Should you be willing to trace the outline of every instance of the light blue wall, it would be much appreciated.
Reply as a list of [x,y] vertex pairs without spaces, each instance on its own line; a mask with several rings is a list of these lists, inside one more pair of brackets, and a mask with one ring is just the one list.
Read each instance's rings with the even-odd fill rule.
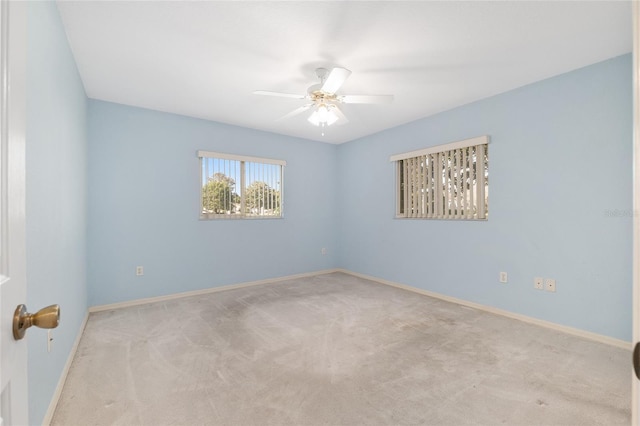
[[87,310],[86,261],[87,207],[86,202],[87,172],[87,128],[86,121],[87,99],[54,2],[42,2],[29,2],[28,11],[26,172],[27,186],[26,214],[27,224],[27,306],[32,311],[57,302],[61,307],[61,324],[53,333],[53,351],[47,354],[46,330],[33,328],[28,331],[28,363],[30,423],[40,425]]
[[[632,94],[631,55],[626,55],[537,83],[339,146],[340,218],[339,228],[340,266],[353,271],[625,340],[631,340],[632,248]],[[388,161],[390,155],[486,134],[490,136],[490,216],[487,222],[394,220],[395,181],[394,165]],[[532,288],[535,276],[556,278],[557,294],[542,292]],[[509,272],[509,284],[498,282],[499,271]]]
[[[336,266],[629,341],[631,330],[631,63],[627,55],[336,147],[179,116],[97,101],[89,101],[89,194],[86,190],[86,112],[87,102],[54,5],[48,2],[29,4],[27,195],[29,306],[39,307],[58,302],[63,308],[63,325],[55,333],[54,352],[46,354],[45,331],[35,330],[29,337],[31,420],[42,419],[86,309],[85,265],[86,201],[89,206],[89,296],[91,306],[331,268]],[[394,165],[387,160],[391,154],[489,133],[491,137],[490,218],[489,222],[394,221]],[[285,159],[285,220],[198,221],[198,149]],[[554,277],[558,283],[558,293],[550,294],[532,289],[533,276]],[[498,271],[507,271],[511,280],[506,286],[497,283]],[[136,264],[146,267],[143,278],[134,275]],[[321,247],[328,247],[328,256],[320,255]]]
[[[336,264],[335,249],[337,221],[336,199],[337,177],[336,146],[288,137],[175,115],[99,101],[90,100],[89,105],[89,295],[90,305],[98,305],[334,268]],[[199,163],[196,153],[198,149],[287,160],[284,182],[284,219],[199,221]],[[144,277],[135,276],[136,265],[144,266]],[[328,248],[328,255],[321,256],[322,247]]]
[[[54,2],[30,2],[28,11],[27,226],[28,307],[35,309],[56,302],[62,306],[62,324],[54,333],[54,351],[46,354],[46,331],[34,329],[29,335],[30,419],[35,424],[42,420],[88,305],[98,305],[338,267],[626,340],[631,338],[631,57],[627,55],[402,126],[337,147],[185,117],[86,99]],[[490,218],[488,222],[408,221],[394,220],[394,167],[388,155],[484,134],[490,135]],[[279,220],[198,221],[198,162],[195,152],[200,149],[285,159],[285,219]],[[533,276],[555,277],[559,291],[555,294],[533,290]],[[498,271],[509,272],[509,284],[498,284]],[[145,276],[135,277],[135,265],[145,266]],[[326,257],[319,254],[322,247],[329,248]]]
[[[90,100],[89,282],[91,306],[324,269],[335,266],[629,341],[631,334],[631,64],[629,54],[336,147],[184,117]],[[388,155],[485,134],[490,135],[490,218],[488,222],[406,221],[394,219],[394,165],[388,161]],[[286,219],[274,221],[198,221],[198,172],[195,152],[200,149],[287,159],[286,173]],[[556,278],[558,289],[556,295],[532,289],[534,276]],[[500,270],[510,273],[508,285],[497,283]],[[134,276],[135,265],[145,266],[145,277]],[[329,256],[319,255],[321,246],[329,248]]]

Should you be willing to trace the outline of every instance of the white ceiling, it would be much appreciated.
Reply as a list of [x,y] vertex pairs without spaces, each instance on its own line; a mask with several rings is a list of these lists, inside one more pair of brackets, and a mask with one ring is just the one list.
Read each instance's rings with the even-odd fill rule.
[[[271,132],[332,143],[345,142],[628,52],[632,50],[631,3],[627,1],[510,2],[458,1],[333,1],[69,1],[58,1],[59,9],[88,97],[97,99],[190,116]],[[391,105],[346,105],[342,108],[350,123],[328,127],[322,137],[321,130],[306,121],[309,112],[280,122],[276,120],[306,102],[301,100],[253,95],[254,89],[305,94],[308,86],[318,82],[313,71],[318,67],[342,66],[353,72],[338,94],[395,94]]]

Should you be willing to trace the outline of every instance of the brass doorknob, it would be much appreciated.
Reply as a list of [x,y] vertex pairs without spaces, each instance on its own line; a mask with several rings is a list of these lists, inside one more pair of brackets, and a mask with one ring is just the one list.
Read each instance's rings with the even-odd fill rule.
[[58,327],[60,316],[60,308],[57,304],[48,306],[33,314],[28,313],[25,304],[20,304],[16,309],[13,320],[13,335],[15,340],[19,340],[23,338],[28,328],[32,326],[49,329]]

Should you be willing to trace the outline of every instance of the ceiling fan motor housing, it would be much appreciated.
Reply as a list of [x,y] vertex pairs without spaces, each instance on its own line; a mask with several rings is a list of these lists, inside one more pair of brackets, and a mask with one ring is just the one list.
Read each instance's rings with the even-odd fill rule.
[[320,67],[315,70],[315,72],[317,77],[321,80],[321,84],[323,84],[329,72],[328,69],[321,67]]

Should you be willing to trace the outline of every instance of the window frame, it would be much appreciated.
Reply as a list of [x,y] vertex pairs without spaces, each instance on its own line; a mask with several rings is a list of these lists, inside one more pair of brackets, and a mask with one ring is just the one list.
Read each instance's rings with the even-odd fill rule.
[[[390,161],[395,163],[395,218],[402,219],[455,220],[488,221],[488,174],[489,166],[488,147],[491,141],[488,135],[472,138],[390,156]],[[464,201],[461,205],[462,197],[457,194],[453,200],[448,197],[447,201],[456,201],[456,213],[452,214],[445,209],[445,204],[439,205],[438,201],[443,195],[442,190],[445,185],[450,185],[450,182],[437,184],[432,182],[435,177],[435,169],[432,176],[428,174],[433,166],[427,166],[426,174],[422,165],[417,167],[418,173],[422,173],[430,191],[433,186],[432,200],[424,201],[428,204],[433,202],[433,209],[429,214],[429,207],[420,207],[423,211],[421,215],[415,212],[407,215],[407,209],[412,209],[412,206],[405,205],[410,197],[406,194],[407,188],[402,186],[403,178],[400,174],[403,170],[403,161],[416,159],[426,156],[438,159],[438,170],[446,164],[439,162],[443,154],[448,155],[459,150],[467,148],[479,148],[483,147],[483,157],[487,156],[485,164],[483,160],[483,173],[476,175],[474,171],[473,179],[477,179],[478,183],[475,190],[469,190],[469,198],[464,197]],[[466,213],[462,214],[460,210],[466,210],[468,206],[467,201],[477,200],[472,206],[475,210],[479,193],[487,202],[472,214]],[[460,169],[448,168],[443,174],[449,171],[459,173]],[[461,158],[456,155],[457,167],[460,167]],[[473,164],[469,161],[466,165],[477,164],[477,159]],[[464,184],[460,183],[460,189],[464,189]],[[459,181],[457,173],[454,180]],[[430,196],[421,195],[421,204],[422,198]]]
[[[258,157],[225,153],[210,151],[198,150],[197,155],[199,162],[199,220],[251,220],[274,219],[284,219],[284,169],[287,164],[285,160]],[[203,196],[204,180],[203,159],[215,159],[240,162],[240,189],[239,193],[241,201],[240,213],[234,214],[225,214],[203,213]],[[245,211],[246,200],[245,195],[246,189],[245,163],[255,163],[266,164],[272,166],[279,166],[279,203],[280,215],[247,215]]]

